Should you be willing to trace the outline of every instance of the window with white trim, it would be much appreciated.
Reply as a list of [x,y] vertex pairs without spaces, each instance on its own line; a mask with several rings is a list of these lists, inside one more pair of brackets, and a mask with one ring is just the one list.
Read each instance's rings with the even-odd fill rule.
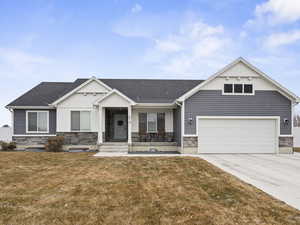
[[90,111],[71,111],[71,131],[90,131],[91,129],[91,120]]
[[248,94],[252,94],[253,92],[253,85],[251,84],[244,84],[244,93]]
[[226,94],[233,94],[239,95],[244,94],[246,95],[253,94],[253,84],[224,84],[223,93]]
[[224,93],[233,93],[233,84],[224,84]]
[[157,133],[157,113],[147,113],[147,132],[150,133]]
[[29,133],[48,133],[49,131],[49,112],[47,111],[27,111],[26,117],[27,131]]

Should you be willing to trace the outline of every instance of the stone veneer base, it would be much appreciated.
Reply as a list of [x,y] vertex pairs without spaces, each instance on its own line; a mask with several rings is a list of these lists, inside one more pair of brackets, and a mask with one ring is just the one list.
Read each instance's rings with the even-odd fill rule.
[[98,133],[96,132],[59,132],[58,131],[57,136],[63,136],[64,138],[64,144],[67,145],[97,145],[98,137]]
[[176,142],[133,142],[132,145],[130,145],[129,151],[143,151],[147,152],[152,150],[153,149],[157,150],[158,151],[162,151],[166,152],[171,151],[179,151],[180,149],[180,147],[178,147]]
[[141,133],[136,132],[132,132],[132,142],[173,142],[174,140],[174,132],[166,132],[163,134],[150,134],[148,133],[144,135],[139,134]]
[[38,136],[13,136],[12,139],[13,142],[16,142],[18,148],[20,147],[24,148],[25,146],[32,147],[42,147],[46,144],[49,137],[53,137],[51,136],[40,136],[36,135]]
[[[198,154],[198,137],[196,136],[186,136],[188,137],[183,137],[183,150],[180,152],[187,154]],[[286,136],[282,136],[280,137],[279,138],[279,153],[282,154],[292,154],[293,152],[293,137],[288,137],[290,136],[284,137]],[[200,148],[200,152],[201,154],[201,150]]]

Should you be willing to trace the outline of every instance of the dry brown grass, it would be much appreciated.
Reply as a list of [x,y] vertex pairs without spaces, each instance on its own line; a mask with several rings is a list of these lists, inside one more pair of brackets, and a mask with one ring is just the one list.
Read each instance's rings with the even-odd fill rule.
[[300,224],[300,212],[277,200],[251,186],[244,183],[229,175],[200,159],[191,158],[96,158],[87,153],[4,153],[0,154],[0,225],[7,225],[50,225],[68,224],[72,225],[107,224],[137,225],[176,224],[230,225],[237,224],[269,224]]

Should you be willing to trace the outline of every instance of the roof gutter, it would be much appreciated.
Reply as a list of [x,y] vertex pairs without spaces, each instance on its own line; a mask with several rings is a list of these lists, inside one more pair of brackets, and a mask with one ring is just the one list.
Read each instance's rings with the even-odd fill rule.
[[138,108],[148,108],[146,107],[152,108],[156,107],[157,108],[174,108],[175,106],[175,102],[173,103],[138,103],[133,107]]
[[8,110],[13,109],[53,109],[56,107],[52,106],[48,105],[50,106],[7,106],[4,108],[10,109]]

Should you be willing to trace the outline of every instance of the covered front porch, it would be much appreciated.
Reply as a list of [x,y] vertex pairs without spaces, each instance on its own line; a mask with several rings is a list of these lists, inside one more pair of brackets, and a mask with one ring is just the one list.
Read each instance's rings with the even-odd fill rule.
[[151,151],[169,151],[173,152],[178,150],[180,146],[180,118],[177,117],[180,113],[179,107],[175,105],[159,106],[161,105],[148,107],[135,103],[121,94],[116,92],[108,95],[98,101],[95,105],[97,108],[99,121],[98,130],[98,143],[99,151],[126,151],[130,152]]
[[104,138],[104,142],[128,142],[128,134],[129,132],[128,127],[129,129],[128,122],[128,108],[121,108],[123,107],[117,108],[104,108],[105,112],[105,122],[104,120],[105,126],[105,130],[103,138]]

